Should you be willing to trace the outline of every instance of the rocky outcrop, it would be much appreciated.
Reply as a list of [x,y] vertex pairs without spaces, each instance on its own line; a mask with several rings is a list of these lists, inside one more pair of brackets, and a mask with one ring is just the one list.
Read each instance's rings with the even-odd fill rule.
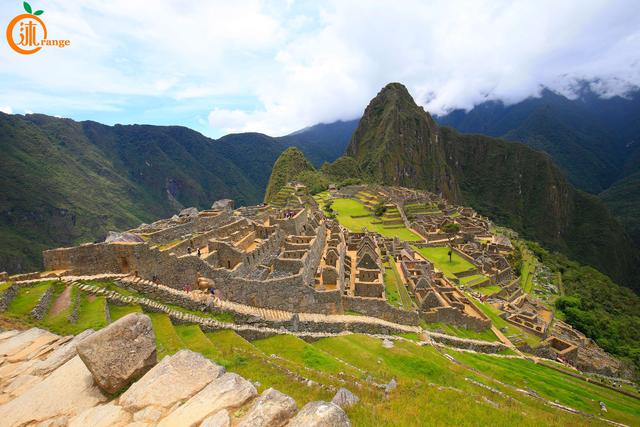
[[334,404],[320,401],[311,402],[304,406],[296,416],[289,422],[288,427],[345,427],[351,425],[348,418],[342,409],[338,406]]
[[237,427],[262,427],[281,426],[297,412],[297,406],[294,400],[290,397],[274,389],[271,388],[264,391],[261,396],[257,399],[247,413],[238,424]]
[[[0,425],[9,427],[28,426],[69,426],[116,427],[182,426],[218,427],[239,426],[349,426],[348,418],[341,408],[332,403],[314,402],[305,406],[298,414],[295,400],[273,389],[266,389],[259,397],[254,384],[234,373],[225,373],[224,368],[189,350],[183,350],[162,360],[118,397],[106,393],[98,386],[93,374],[75,353],[76,348],[84,348],[87,341],[108,342],[111,356],[115,360],[122,360],[131,354],[131,346],[114,346],[115,341],[107,339],[115,330],[106,331],[114,325],[96,333],[89,330],[76,337],[60,337],[38,329],[0,333],[0,349],[13,358],[11,363],[7,358],[0,366]],[[130,340],[146,339],[147,334],[135,319],[121,323],[119,331],[129,324]],[[117,350],[121,353],[117,358],[113,355]],[[138,331],[135,337],[131,331]]]
[[117,393],[147,372],[157,362],[155,338],[150,317],[140,313],[132,313],[122,318],[82,341],[77,347],[78,354],[94,377],[96,382],[103,391],[110,394]]
[[354,405],[359,402],[359,398],[350,391],[343,387],[338,390],[332,400],[332,404],[333,403],[339,406],[344,409]]
[[211,208],[213,210],[221,210],[232,211],[234,206],[234,201],[230,199],[221,199],[214,202]]
[[253,384],[236,374],[232,373],[227,373],[213,381],[202,390],[175,410],[169,415],[160,421],[158,427],[181,427],[196,426],[200,424],[205,418],[222,410],[237,408],[241,406],[250,399],[256,396],[257,392]]
[[157,408],[161,410],[168,410],[176,404],[189,398],[215,379],[224,374],[224,368],[213,363],[199,354],[186,350],[182,350],[172,356],[166,357],[148,372],[145,376],[130,387],[120,398],[120,405],[132,412],[139,411],[149,407]]
[[133,233],[127,232],[121,232],[109,231],[107,236],[105,240],[106,243],[141,243],[145,241],[139,236]]

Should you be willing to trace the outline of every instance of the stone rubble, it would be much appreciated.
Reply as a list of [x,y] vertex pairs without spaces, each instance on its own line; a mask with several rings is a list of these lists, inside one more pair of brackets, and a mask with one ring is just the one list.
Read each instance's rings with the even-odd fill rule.
[[[0,425],[10,427],[31,425],[55,427],[78,426],[106,427],[195,426],[213,427],[234,426],[252,427],[311,426],[345,427],[351,424],[340,406],[326,402],[311,402],[298,411],[295,401],[290,397],[274,389],[268,389],[259,394],[251,382],[234,373],[225,373],[224,368],[189,350],[182,350],[171,356],[167,356],[148,370],[119,396],[115,397],[98,386],[106,375],[100,368],[92,372],[77,353],[84,349],[86,359],[95,364],[95,355],[86,357],[92,351],[112,360],[102,366],[108,366],[116,360],[135,359],[139,360],[118,372],[136,372],[130,366],[140,366],[140,360],[146,360],[150,353],[143,344],[142,356],[135,358],[130,350],[138,345],[121,343],[113,337],[115,330],[130,334],[129,341],[143,343],[150,337],[143,326],[145,315],[127,316],[98,332],[88,330],[75,337],[61,337],[35,328],[25,331],[0,332]],[[155,343],[152,357],[155,363]],[[125,377],[118,374],[118,382]]]

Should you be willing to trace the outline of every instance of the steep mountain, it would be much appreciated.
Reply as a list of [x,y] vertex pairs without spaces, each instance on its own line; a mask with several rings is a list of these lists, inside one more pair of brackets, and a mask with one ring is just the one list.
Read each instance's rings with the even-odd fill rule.
[[329,124],[318,124],[276,139],[288,146],[295,146],[304,150],[305,154],[315,167],[319,167],[325,162],[332,162],[343,154],[347,145],[358,125],[359,119],[348,121],[339,121]]
[[289,147],[277,159],[273,167],[265,193],[264,201],[268,203],[277,192],[281,189],[289,182],[293,180],[300,174],[306,171],[315,171],[315,169],[300,150],[294,147]]
[[585,84],[580,87],[576,99],[570,99],[549,90],[543,90],[539,97],[533,97],[512,105],[506,105],[501,102],[489,101],[478,105],[469,111],[457,110],[435,119],[441,124],[453,127],[461,132],[480,133],[521,142],[549,154],[566,174],[570,181],[579,189],[596,194],[602,193],[602,199],[632,235],[636,244],[640,247],[640,215],[634,214],[640,211],[640,199],[631,194],[627,196],[627,191],[633,191],[631,184],[638,181],[632,177],[640,170],[640,90],[632,91],[623,97],[618,96],[606,98],[595,93]]
[[631,153],[640,146],[640,90],[633,91],[624,97],[604,98],[596,94],[585,84],[580,88],[577,98],[571,99],[547,89],[543,90],[539,97],[532,97],[510,106],[498,101],[490,101],[479,104],[469,111],[455,110],[445,116],[435,117],[440,124],[453,127],[462,133],[479,133],[524,143],[536,149],[547,152],[567,174],[570,181],[578,188],[593,193],[598,193],[628,174],[624,169]]
[[357,160],[363,174],[373,181],[391,185],[410,186],[418,182],[435,192],[440,193],[453,200],[459,200],[459,188],[446,161],[444,147],[439,137],[436,123],[421,107],[417,106],[404,86],[398,83],[393,83],[388,85],[369,103],[349,144],[346,154]]
[[3,154],[0,172],[0,271],[18,272],[39,269],[42,250],[105,238],[107,230],[124,229],[171,215],[183,207],[208,208],[214,199],[232,197],[239,204],[256,204],[262,200],[272,166],[281,152],[291,144],[299,146],[308,156],[321,162],[334,160],[340,155],[327,148],[333,145],[344,147],[351,136],[348,123],[321,125],[300,131],[294,135],[277,138],[255,133],[236,134],[213,140],[187,128],[174,126],[107,126],[93,122],[81,122],[34,114],[23,116],[0,113],[0,149]]
[[637,251],[619,223],[614,219],[601,201],[574,188],[548,155],[530,148],[526,145],[480,135],[461,134],[452,129],[438,126],[427,113],[418,107],[402,85],[395,83],[387,86],[371,101],[347,150],[347,154],[354,157],[364,172],[365,178],[388,184],[395,184],[448,193],[457,201],[469,205],[498,222],[514,229],[552,249],[559,250],[608,274],[617,281],[632,287],[639,287],[636,270],[639,258]]
[[604,202],[615,216],[620,219],[621,222],[626,225],[628,232],[635,242],[640,242],[640,169],[638,171],[618,181],[599,195]]

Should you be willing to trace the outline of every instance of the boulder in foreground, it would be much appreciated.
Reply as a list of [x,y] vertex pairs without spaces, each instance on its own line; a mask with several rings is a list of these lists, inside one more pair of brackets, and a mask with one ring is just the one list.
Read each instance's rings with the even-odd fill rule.
[[122,318],[103,329],[91,335],[81,342],[77,347],[78,354],[89,370],[100,388],[108,394],[115,394],[139,378],[155,365],[157,360],[155,338],[150,317],[140,313],[132,313]]
[[321,401],[309,402],[300,411],[290,422],[287,426],[290,427],[350,427],[350,422],[345,412],[340,407],[333,403],[329,403]]

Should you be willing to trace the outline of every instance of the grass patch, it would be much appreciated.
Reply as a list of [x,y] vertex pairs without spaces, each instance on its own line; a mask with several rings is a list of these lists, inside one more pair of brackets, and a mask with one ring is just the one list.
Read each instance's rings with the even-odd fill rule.
[[170,319],[166,314],[150,312],[145,312],[151,319],[156,340],[158,359],[160,359],[167,355],[172,355],[181,349],[186,347],[185,345],[177,333]]
[[[332,356],[296,337],[288,335],[281,335],[255,341],[251,343],[268,355],[275,354],[291,361],[307,367],[335,374],[342,372],[347,372],[351,370],[347,365],[341,363]],[[357,376],[358,372],[351,373]]]
[[435,267],[444,273],[447,278],[452,279],[456,279],[455,273],[466,271],[475,267],[475,266],[454,252],[452,253],[451,262],[448,257],[449,247],[434,247],[420,248],[414,247],[415,250],[428,260],[433,263]]
[[139,305],[125,305],[123,306],[112,304],[109,305],[110,316],[112,321],[115,321],[129,314],[134,313],[139,313],[143,311]]
[[45,282],[39,283],[34,286],[24,286],[20,287],[15,298],[10,303],[8,309],[8,314],[18,318],[28,317],[33,309],[38,303],[43,294],[47,291],[47,289],[55,283],[55,281],[49,281]]
[[200,353],[204,356],[212,360],[218,360],[222,359],[222,355],[220,352],[204,334],[198,325],[176,325],[174,327],[176,332],[186,347],[196,352]]
[[498,285],[491,285],[489,286],[485,286],[473,288],[473,290],[481,294],[489,296],[494,295],[494,294],[499,292],[502,288]]
[[[369,211],[364,204],[356,200],[342,198],[333,200],[332,208],[336,214],[336,217],[341,224],[353,232],[361,232],[365,228],[369,231],[376,232],[386,237],[396,237],[406,241],[419,241],[423,240],[422,238],[403,226],[396,228],[387,228],[380,224],[373,223],[381,221]],[[354,215],[359,218],[353,218]]]
[[604,388],[594,384],[583,381],[526,360],[510,358],[501,358],[484,355],[458,352],[448,351],[453,357],[467,365],[496,379],[521,388],[531,388],[543,397],[594,415],[601,415],[599,401],[605,402],[608,412],[604,416],[609,419],[630,425],[637,425],[640,415],[640,401]]
[[385,288],[385,292],[387,300],[393,306],[407,310],[411,310],[413,307],[412,301],[394,265],[390,262],[386,262],[384,265],[384,273],[383,275]]
[[[272,387],[291,396],[297,403],[299,407],[311,401],[318,400],[330,400],[333,394],[316,386],[310,387],[297,381],[271,363],[269,357],[233,331],[224,330],[205,334],[220,352],[221,358],[218,362],[231,372],[235,372],[250,380],[260,382],[259,391]],[[296,369],[292,366],[286,369]]]

